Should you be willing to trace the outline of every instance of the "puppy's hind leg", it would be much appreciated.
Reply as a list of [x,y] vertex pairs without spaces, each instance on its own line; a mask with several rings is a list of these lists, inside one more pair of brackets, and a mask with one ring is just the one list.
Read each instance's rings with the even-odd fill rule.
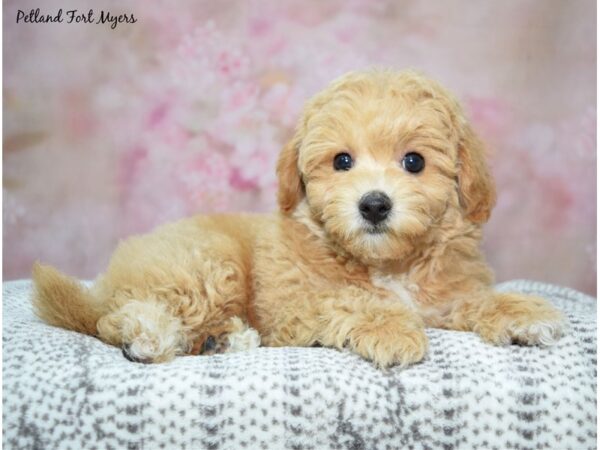
[[210,334],[203,336],[195,342],[190,353],[195,354],[209,355],[221,353],[230,353],[248,350],[259,347],[261,343],[261,339],[259,333],[253,328],[252,328],[237,315],[228,319],[222,326],[210,331]]
[[113,312],[100,318],[97,324],[99,338],[113,345],[122,347],[125,358],[135,362],[150,363],[157,363],[170,361],[176,356],[188,352],[184,330],[180,319],[171,314],[163,303],[147,300],[149,301],[132,300]]
[[227,343],[225,352],[228,353],[249,350],[260,346],[261,340],[259,333],[255,329],[250,327],[238,317],[234,317],[230,319],[233,331],[228,334],[226,338]]

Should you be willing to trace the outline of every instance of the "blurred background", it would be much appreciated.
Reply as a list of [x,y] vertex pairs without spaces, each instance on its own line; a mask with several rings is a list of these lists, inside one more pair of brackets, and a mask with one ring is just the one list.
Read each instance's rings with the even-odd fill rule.
[[[274,166],[279,149],[291,133],[304,100],[342,73],[375,65],[396,68],[416,68],[441,81],[460,97],[476,129],[492,151],[491,164],[498,184],[499,202],[485,230],[484,250],[499,279],[528,278],[566,285],[595,295],[596,287],[596,8],[594,0],[516,0],[494,1],[333,0],[111,1],[52,1],[4,0],[3,161],[3,279],[29,277],[32,262],[39,259],[85,279],[95,277],[105,266],[118,240],[186,215],[219,211],[274,211],[275,204]],[[110,28],[110,24],[16,23],[17,10],[55,15],[59,9],[86,11],[133,14],[138,22]]]

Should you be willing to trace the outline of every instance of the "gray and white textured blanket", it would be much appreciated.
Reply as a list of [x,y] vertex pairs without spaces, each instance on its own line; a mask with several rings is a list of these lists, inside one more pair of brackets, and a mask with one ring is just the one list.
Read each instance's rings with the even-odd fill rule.
[[29,300],[30,281],[16,281],[3,284],[3,443],[5,449],[323,449],[542,449],[596,449],[596,300],[570,289],[525,281],[500,284],[499,289],[542,294],[569,315],[570,331],[556,346],[550,348],[494,347],[483,343],[476,334],[430,329],[430,352],[424,361],[405,370],[395,369],[384,372],[352,353],[323,348],[259,348],[251,351],[227,355],[183,357],[164,365],[135,364],[125,359],[119,350],[91,337],[44,325],[33,315]]

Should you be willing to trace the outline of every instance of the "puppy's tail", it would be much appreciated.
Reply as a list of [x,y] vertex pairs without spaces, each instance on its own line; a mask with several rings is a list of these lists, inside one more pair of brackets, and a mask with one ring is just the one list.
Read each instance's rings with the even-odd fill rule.
[[42,320],[51,325],[91,335],[97,335],[96,323],[102,314],[97,301],[88,289],[76,280],[61,273],[51,266],[35,263],[32,272],[34,287],[32,301],[35,312]]

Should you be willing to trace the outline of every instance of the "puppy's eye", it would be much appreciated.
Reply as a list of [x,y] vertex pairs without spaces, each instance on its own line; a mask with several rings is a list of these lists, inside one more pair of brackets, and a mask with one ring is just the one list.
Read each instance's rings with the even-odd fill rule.
[[425,161],[423,157],[419,153],[411,152],[406,154],[402,160],[402,165],[405,170],[411,173],[419,173],[424,169],[425,165]]
[[351,156],[347,153],[339,153],[334,157],[333,164],[335,170],[340,171],[345,171],[350,170],[353,164],[353,160]]

